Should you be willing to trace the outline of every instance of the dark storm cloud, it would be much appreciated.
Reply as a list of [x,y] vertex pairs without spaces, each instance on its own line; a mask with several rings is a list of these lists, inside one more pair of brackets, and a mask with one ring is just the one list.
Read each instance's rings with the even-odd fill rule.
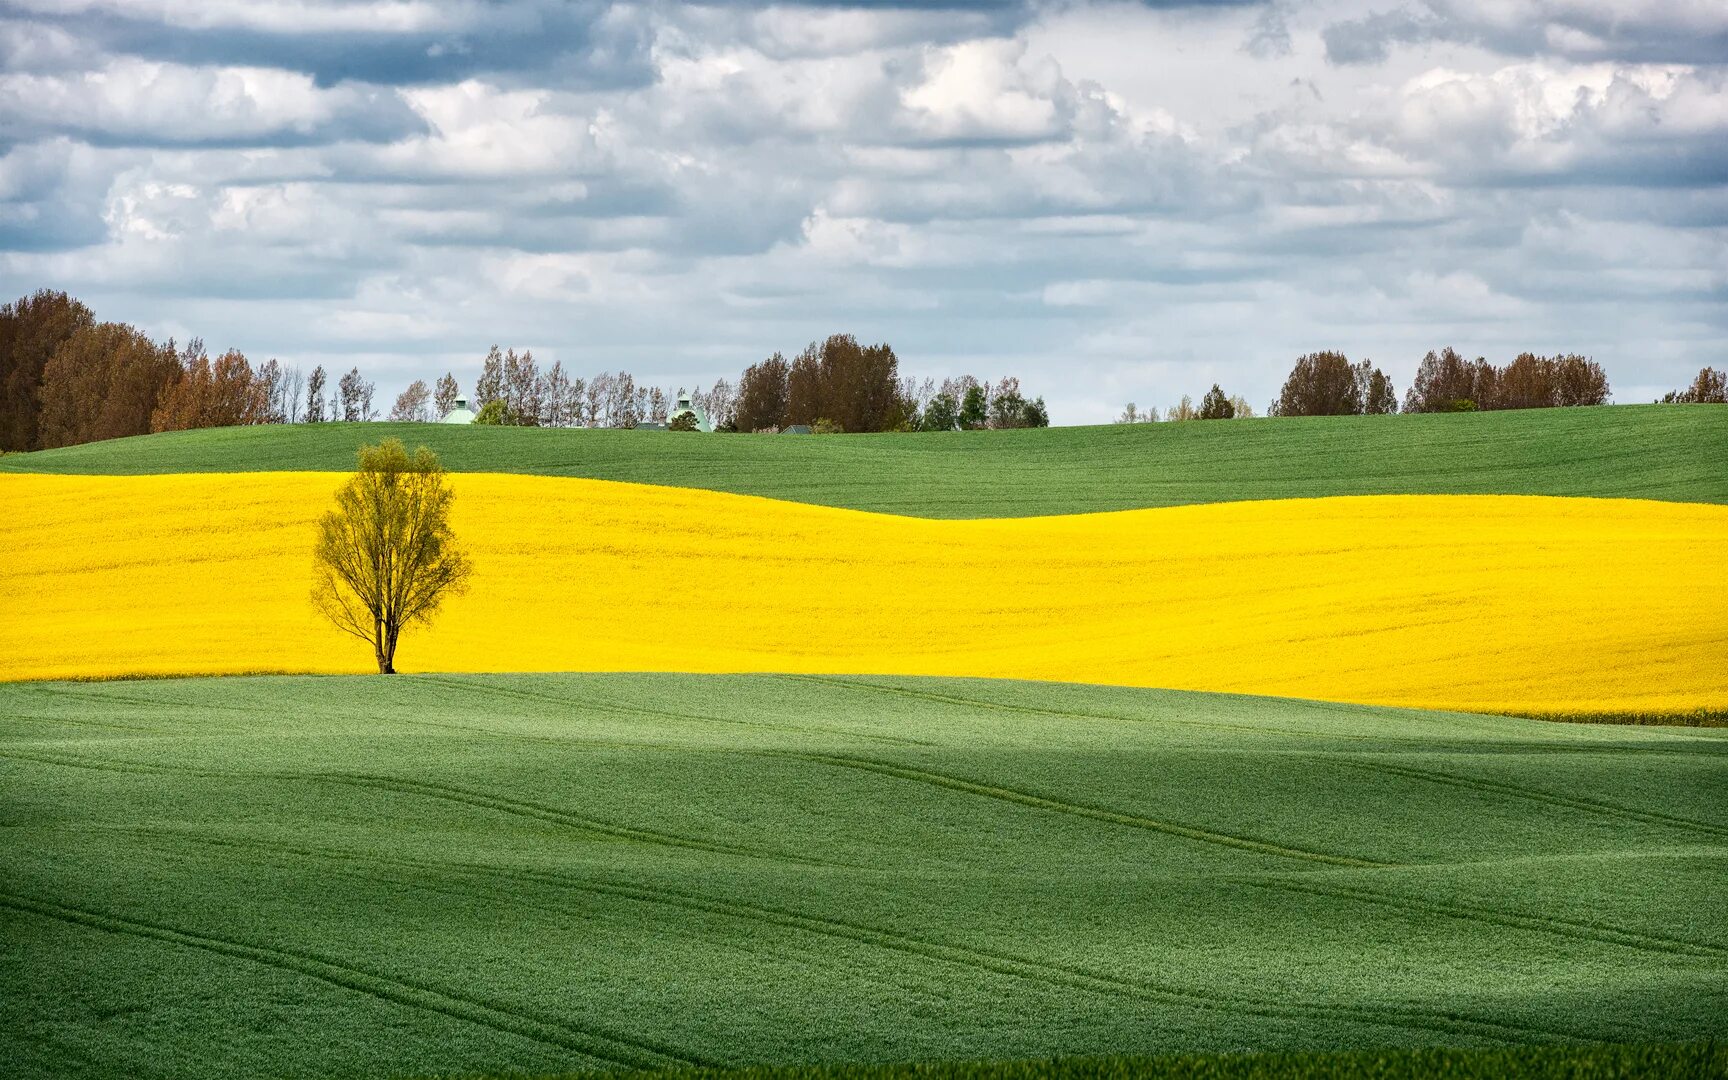
[[339,29],[306,29],[226,23],[195,25],[101,9],[62,14],[29,13],[25,5],[0,3],[0,13],[64,32],[103,52],[188,65],[240,65],[283,68],[311,74],[323,87],[350,80],[385,85],[419,85],[451,82],[477,76],[501,77],[505,80],[586,88],[637,86],[652,80],[648,32],[639,20],[621,16],[611,4],[594,2],[545,2],[496,4],[483,23],[471,24],[454,17],[461,9],[451,5],[452,18],[421,28],[394,29],[345,26]]

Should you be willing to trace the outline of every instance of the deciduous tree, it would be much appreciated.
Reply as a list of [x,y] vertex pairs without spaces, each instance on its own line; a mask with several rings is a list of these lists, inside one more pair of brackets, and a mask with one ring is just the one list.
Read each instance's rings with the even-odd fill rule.
[[47,448],[148,433],[152,417],[164,394],[181,376],[180,360],[172,343],[154,344],[138,330],[126,324],[103,323],[81,328],[61,342],[43,369],[39,439],[40,446]]
[[399,395],[389,416],[390,420],[400,422],[427,422],[430,418],[430,392],[424,380],[415,380]]
[[379,673],[392,674],[401,631],[412,623],[428,624],[444,599],[464,591],[473,569],[450,528],[449,514],[454,495],[435,454],[421,446],[411,457],[398,439],[388,439],[378,446],[363,446],[358,455],[358,471],[337,491],[335,508],[323,515],[315,548],[316,575],[311,597],[316,608],[340,630],[371,644]]
[[1707,366],[1701,370],[1691,385],[1686,390],[1669,392],[1661,400],[1666,403],[1721,404],[1728,403],[1728,373]]
[[44,289],[0,308],[0,451],[20,451],[41,448],[39,434],[42,386],[46,365],[60,345],[78,331],[96,325],[91,310],[68,294]]
[[310,423],[323,422],[326,418],[325,392],[326,375],[322,365],[317,365],[307,380],[306,421]]
[[452,372],[448,372],[437,380],[433,398],[433,406],[437,419],[441,419],[454,410],[456,401],[459,395],[459,386]]

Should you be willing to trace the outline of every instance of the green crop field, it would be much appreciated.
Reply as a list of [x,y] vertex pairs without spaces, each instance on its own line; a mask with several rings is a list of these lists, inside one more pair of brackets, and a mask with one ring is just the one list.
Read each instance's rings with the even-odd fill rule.
[[1199,422],[963,433],[836,436],[742,436],[392,424],[286,425],[168,433],[19,455],[0,460],[0,471],[117,474],[220,471],[349,470],[358,445],[390,435],[433,448],[451,470],[554,474],[722,490],[827,505],[929,517],[1010,517],[1239,500],[1362,494],[1531,494],[1728,502],[1728,409],[1709,406],[1610,406],[1474,414],[1299,418],[1218,423]]
[[[367,678],[274,678],[0,686],[0,1056],[6,1076],[176,1077],[545,1074],[596,1069],[1026,1059],[1107,1055],[1687,1042],[1728,1035],[1728,731],[1579,725],[1198,694],[956,679],[548,675]],[[1569,1052],[1551,1060],[1721,1062],[1713,1050]],[[1129,1075],[1120,1060],[1072,1075]]]

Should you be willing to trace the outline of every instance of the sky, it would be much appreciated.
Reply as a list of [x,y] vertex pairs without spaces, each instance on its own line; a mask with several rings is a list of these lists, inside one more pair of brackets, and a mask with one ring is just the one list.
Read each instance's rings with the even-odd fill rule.
[[1108,422],[1129,401],[1161,408],[1217,383],[1263,410],[1299,354],[1331,348],[1381,364],[1402,393],[1424,352],[1446,346],[1503,364],[1521,351],[1586,353],[1605,366],[1617,401],[1647,401],[1728,360],[1728,4],[1718,0],[1274,0],[1263,2],[612,3],[593,0],[0,0],[0,294],[64,288],[109,320],[311,369],[361,367],[387,402],[411,380],[454,371],[466,391],[494,342],[581,373],[621,369],[668,389],[732,379],[749,363],[839,331],[894,345],[904,374],[1017,376],[1059,424]]

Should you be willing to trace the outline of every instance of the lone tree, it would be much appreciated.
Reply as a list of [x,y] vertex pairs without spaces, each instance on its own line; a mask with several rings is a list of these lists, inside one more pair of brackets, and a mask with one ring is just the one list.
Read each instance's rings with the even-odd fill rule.
[[1235,418],[1236,412],[1235,405],[1222,391],[1219,385],[1215,383],[1204,397],[1199,413],[1199,418],[1205,420],[1223,419],[1227,420]]
[[339,629],[372,644],[380,674],[394,674],[393,660],[401,630],[410,622],[429,623],[444,598],[464,591],[473,567],[453,536],[448,520],[453,494],[435,454],[423,446],[410,456],[399,439],[390,438],[376,446],[363,446],[358,453],[358,471],[336,494],[336,508],[324,514],[315,551],[316,578],[312,594],[313,604]]

